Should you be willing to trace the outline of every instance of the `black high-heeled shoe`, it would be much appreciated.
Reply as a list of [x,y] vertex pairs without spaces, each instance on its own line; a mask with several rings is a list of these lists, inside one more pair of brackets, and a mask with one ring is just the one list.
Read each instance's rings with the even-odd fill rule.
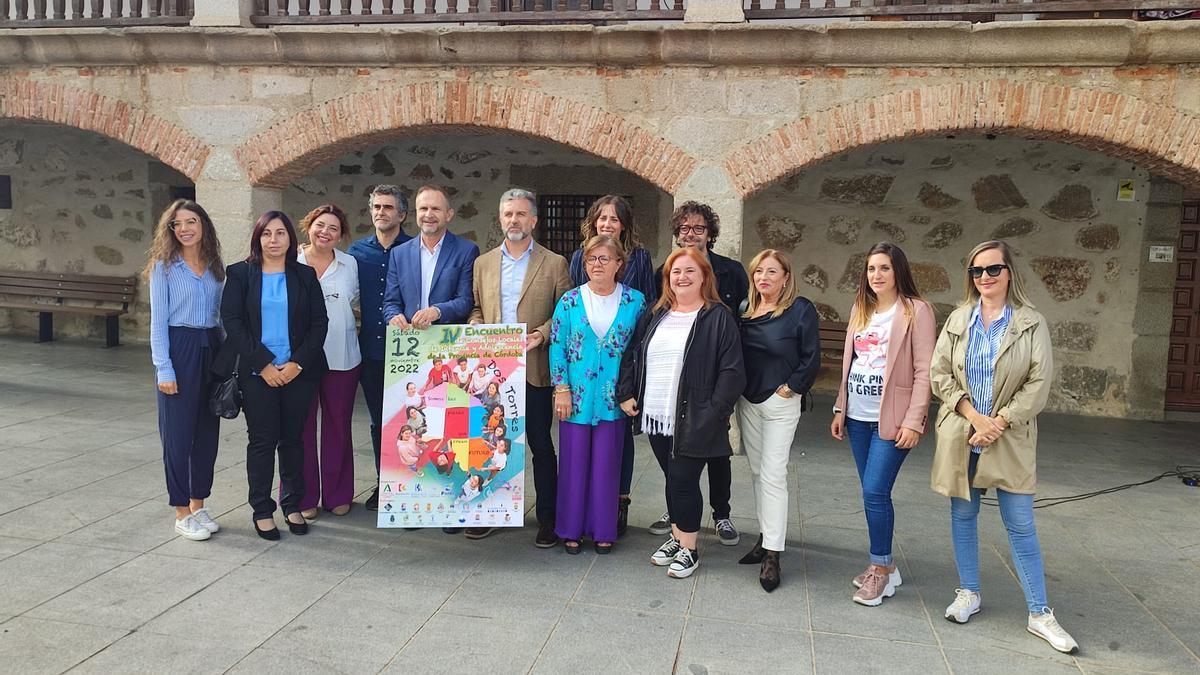
[[760,584],[765,591],[769,593],[775,590],[780,584],[781,578],[780,557],[780,553],[775,551],[766,551],[760,570]]
[[738,561],[739,564],[758,564],[762,562],[767,552],[762,546],[763,536],[760,534],[753,548]]
[[260,529],[256,519],[252,519],[252,523],[258,536],[269,541],[279,541],[281,536],[279,529],[276,527],[268,530]]
[[[289,532],[294,535],[304,535],[308,533],[309,527],[307,521],[304,520],[302,514],[301,516],[302,522],[296,523],[290,520],[290,518],[285,516],[285,521],[288,526]],[[299,515],[299,511],[295,513]]]
[[620,537],[624,535],[627,529],[628,523],[628,513],[631,500],[629,497],[620,497],[618,504],[617,527],[617,536]]

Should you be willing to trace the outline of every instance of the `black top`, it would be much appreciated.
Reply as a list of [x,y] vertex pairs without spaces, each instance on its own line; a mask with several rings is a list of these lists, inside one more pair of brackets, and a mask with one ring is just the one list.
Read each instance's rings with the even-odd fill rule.
[[[232,372],[236,357],[240,356],[239,370],[244,377],[260,371],[273,361],[276,356],[261,342],[262,322],[261,310],[262,280],[261,265],[240,262],[228,266],[221,304],[221,317],[227,336],[213,365],[213,371],[226,377]],[[327,368],[324,345],[328,324],[324,295],[313,267],[291,261],[284,266],[288,298],[288,330],[292,360],[302,368],[299,378],[319,378]]]
[[769,398],[781,384],[786,383],[793,392],[803,395],[809,392],[819,372],[820,357],[819,317],[811,302],[799,296],[779,317],[773,317],[769,314],[753,319],[743,319],[741,323],[741,337],[746,373],[746,384],[743,395],[750,403],[760,403]]
[[[729,440],[729,419],[737,399],[745,384],[745,372],[736,320],[727,307],[714,303],[700,309],[688,338],[677,396],[672,452],[681,456],[700,458],[729,456],[733,453]],[[664,308],[656,312],[645,311],[639,320],[633,336],[622,357],[618,390],[618,402],[634,398],[641,409],[645,390],[646,351],[657,327],[671,310]],[[641,415],[633,419],[635,433],[641,431]]]
[[[732,259],[715,253],[710,250],[707,255],[713,270],[718,293],[723,303],[732,311],[736,312],[748,298],[749,282],[745,269],[741,263]],[[663,266],[661,264],[655,271],[655,279],[662,279]],[[651,304],[648,300],[647,307]]]

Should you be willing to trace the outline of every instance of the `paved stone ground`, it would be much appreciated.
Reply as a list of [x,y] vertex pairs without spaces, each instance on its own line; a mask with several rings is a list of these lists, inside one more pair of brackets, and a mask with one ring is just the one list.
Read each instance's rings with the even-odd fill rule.
[[[481,672],[730,673],[805,672],[1200,672],[1200,491],[1172,480],[1037,512],[1052,606],[1083,647],[1076,657],[1059,654],[1024,631],[1025,608],[998,513],[988,506],[981,518],[985,610],[964,627],[941,618],[955,586],[946,501],[927,489],[931,444],[916,450],[898,480],[896,552],[906,581],[896,597],[873,609],[853,604],[849,579],[864,566],[868,541],[849,448],[828,438],[825,401],[804,421],[792,457],[792,520],[781,588],[769,596],[757,586],[757,568],[736,565],[757,530],[746,460],[735,457],[734,515],[744,537],[741,547],[721,547],[710,532],[702,541],[702,567],[690,580],[671,580],[646,560],[661,540],[633,528],[609,557],[534,549],[531,529],[508,531],[476,543],[434,531],[377,531],[370,514],[359,507],[342,519],[323,513],[307,537],[268,543],[254,536],[245,502],[242,422],[227,422],[211,505],[224,529],[207,543],[175,538],[165,494],[148,349],[131,346],[107,351],[94,342],[31,343],[25,337],[2,337],[0,345],[0,669],[6,672]],[[1199,463],[1196,425],[1044,416],[1040,462],[1043,495],[1066,495],[1144,479],[1183,463]],[[632,522],[645,525],[661,512],[661,477],[646,446],[640,443]],[[372,470],[363,408],[357,414],[359,490],[369,490]]]

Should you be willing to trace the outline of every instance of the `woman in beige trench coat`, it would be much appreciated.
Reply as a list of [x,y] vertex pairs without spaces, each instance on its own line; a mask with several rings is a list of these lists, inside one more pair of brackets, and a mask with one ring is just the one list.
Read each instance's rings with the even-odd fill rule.
[[1033,495],[1036,485],[1037,414],[1045,407],[1053,372],[1051,340],[1045,318],[1030,304],[1007,244],[992,240],[976,246],[967,258],[964,303],[949,316],[935,347],[930,372],[933,394],[943,402],[936,421],[937,441],[931,477],[932,490],[951,498],[952,539],[960,583],[955,600],[946,608],[945,618],[964,624],[981,607],[977,519],[982,492],[995,487],[1002,519],[1009,537],[1013,560],[1030,610],[1026,629],[1058,650],[1069,653],[1079,650],[1076,641],[1059,625],[1047,603],[1043,562],[1033,516]]

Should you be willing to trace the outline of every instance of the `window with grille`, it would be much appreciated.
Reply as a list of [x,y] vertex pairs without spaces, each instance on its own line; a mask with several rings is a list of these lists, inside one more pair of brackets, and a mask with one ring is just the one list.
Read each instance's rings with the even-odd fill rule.
[[569,259],[574,251],[580,244],[580,228],[590,205],[602,195],[542,195],[538,198],[538,218],[537,235],[539,244]]

